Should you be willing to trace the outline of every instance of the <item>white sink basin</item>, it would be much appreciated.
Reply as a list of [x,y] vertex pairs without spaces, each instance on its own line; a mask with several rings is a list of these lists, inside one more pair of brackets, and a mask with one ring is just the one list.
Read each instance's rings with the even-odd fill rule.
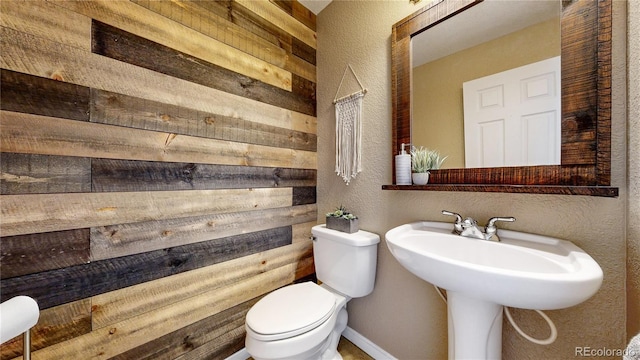
[[558,309],[577,305],[594,295],[602,284],[603,272],[593,258],[571,242],[548,237],[506,230],[497,230],[502,242],[495,242],[464,237],[452,234],[453,224],[438,222],[417,222],[396,227],[386,233],[387,244],[394,257],[408,270],[422,279],[449,291],[460,293],[472,298],[502,305],[528,309]]

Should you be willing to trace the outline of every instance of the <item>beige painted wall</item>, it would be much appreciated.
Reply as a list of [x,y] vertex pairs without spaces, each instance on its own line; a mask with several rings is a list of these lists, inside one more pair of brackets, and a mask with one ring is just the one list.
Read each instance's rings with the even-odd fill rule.
[[[550,346],[535,345],[524,340],[506,323],[504,327],[504,359],[572,359],[578,346],[621,348],[626,345],[626,218],[627,200],[626,103],[625,2],[615,0],[614,19],[613,140],[612,178],[614,186],[620,187],[620,198],[548,195],[442,192],[382,191],[380,186],[391,183],[391,164],[390,37],[392,24],[418,9],[406,1],[334,1],[318,15],[318,205],[319,221],[324,222],[322,214],[343,203],[360,216],[361,228],[381,234],[400,224],[420,220],[450,221],[439,212],[445,208],[483,221],[494,215],[515,216],[518,220],[505,228],[563,238],[572,241],[592,255],[604,270],[604,282],[601,289],[593,298],[573,308],[547,312],[559,328],[559,339]],[[376,287],[372,295],[349,302],[349,325],[372,341],[400,359],[446,359],[446,308],[431,286],[412,275],[399,265],[382,241],[380,245]],[[335,125],[332,102],[344,70],[349,62],[368,91],[364,99],[363,172],[347,186],[334,172]],[[547,331],[539,319],[527,313],[517,312],[521,325],[534,335],[545,336]],[[346,80],[340,95],[345,95],[358,88],[354,81]],[[629,267],[637,263],[637,255],[630,254]],[[637,144],[639,131],[637,131],[629,134]],[[637,172],[638,146],[633,156]],[[636,76],[638,63],[632,62]],[[634,194],[637,202],[638,189]]]
[[560,55],[560,19],[556,17],[490,41],[424,64],[413,69],[413,77],[412,124],[417,124],[412,127],[412,145],[436,149],[447,158],[442,167],[444,169],[465,167],[463,95],[463,83],[469,81]]
[[627,334],[629,338],[640,332],[640,135],[640,86],[640,67],[637,60],[640,59],[640,39],[637,35],[640,31],[640,1],[630,1],[628,5],[628,62],[629,66],[628,83],[628,155],[629,162],[628,175],[628,195],[627,236],[628,241],[627,260],[627,297],[628,301],[627,310]]

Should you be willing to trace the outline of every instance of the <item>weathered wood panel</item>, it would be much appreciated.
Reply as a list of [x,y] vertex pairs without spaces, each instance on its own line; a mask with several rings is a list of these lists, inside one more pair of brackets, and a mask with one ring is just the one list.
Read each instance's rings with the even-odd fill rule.
[[[291,264],[297,265],[300,260],[312,257],[312,245],[310,240],[306,242],[255,253],[246,257],[218,263],[213,265],[182,273],[95,296],[92,300],[93,306],[93,314],[92,321],[94,329],[110,326],[115,323],[212,291],[218,288],[241,282],[243,280]],[[151,298],[146,294],[155,294]]]
[[279,7],[292,17],[308,27],[309,28],[314,31],[316,30],[316,18],[314,14],[309,10],[296,1],[284,0],[270,0],[271,2]]
[[87,51],[90,49],[90,39],[91,19],[55,5],[47,1],[34,1],[4,0],[0,2],[0,12],[2,15],[0,18],[0,26],[11,28],[23,32],[32,34],[40,37],[44,37],[56,42],[69,45]]
[[187,0],[188,2],[201,7],[206,11],[225,19],[231,23],[283,49],[288,53],[292,53],[292,40],[293,36],[264,18],[252,12],[243,6],[234,1],[229,0],[211,1]]
[[[42,310],[41,310],[37,325],[31,331],[31,347],[32,351],[44,348],[76,337],[91,332],[91,299],[84,299],[78,301]],[[14,358],[23,354],[23,349],[22,336],[19,336],[9,341],[4,343],[0,347],[0,359],[4,360]]]
[[93,122],[187,135],[283,148],[312,151],[316,151],[317,145],[317,139],[315,134],[292,130],[276,126],[258,123],[239,118],[210,113],[191,109],[99,90],[93,90],[91,100],[91,121]]
[[[110,360],[127,360],[131,359],[144,360],[164,360],[177,359],[181,356],[198,359],[223,359],[244,347],[244,341],[245,333],[244,328],[246,312],[262,297],[258,297],[235,306],[231,308],[166,335],[114,357]],[[240,346],[229,349],[227,338],[230,338],[234,342],[238,341]]]
[[89,121],[89,109],[90,89],[86,87],[7,70],[0,69],[0,93],[2,97],[0,104],[0,109],[4,110],[27,113],[84,121]]
[[77,229],[67,231],[0,237],[0,275],[3,279],[55,269],[58,269],[75,265],[88,263],[90,259],[90,244],[89,229]]
[[316,170],[223,165],[200,164],[190,163],[172,163],[106,159],[91,159],[91,175],[92,189],[97,192],[118,191],[151,191],[174,190],[202,190],[244,188],[286,187],[316,186]]
[[299,259],[296,264],[295,275],[295,279],[301,279],[301,280],[317,282],[317,279],[315,275],[315,267],[313,255],[308,257]]
[[284,30],[288,33],[297,38],[314,49],[317,49],[317,43],[315,31],[293,18],[283,11],[276,5],[270,2],[264,1],[242,0],[236,0],[236,2],[258,15]]
[[[288,46],[282,46],[282,42],[267,36],[266,38],[252,32],[256,27],[245,28],[236,24],[238,17],[231,14],[245,9],[227,1],[189,1],[169,2],[142,0],[131,0],[137,4],[142,6],[228,45],[311,81],[316,82],[316,74],[315,61],[311,62],[308,58],[299,55],[296,48],[291,48],[291,36],[287,34],[282,34],[287,40]],[[204,8],[216,10],[204,12],[200,10]],[[246,10],[244,16],[251,16]],[[200,16],[193,16],[194,12]]]
[[310,81],[304,79],[294,74],[292,88],[297,92],[303,96],[312,98],[314,101],[314,105],[315,107],[316,93],[316,84]]
[[5,279],[0,284],[2,302],[19,294],[33,297],[43,309],[130,286],[241,257],[277,247],[291,244],[291,227],[283,227],[252,233],[232,236],[219,239],[123,257],[92,262],[86,264]]
[[192,351],[188,352],[181,356],[176,358],[176,360],[189,360],[218,359],[222,359],[232,355],[236,352],[244,348],[245,338],[246,332],[244,326],[240,326],[232,329],[216,339],[196,348]]
[[[293,55],[288,57],[288,62],[284,68],[293,72],[293,82],[292,91],[306,98],[315,99],[315,85],[316,81],[315,58],[315,50],[294,37],[290,34],[261,17],[253,13],[244,7],[232,1],[188,1],[201,7],[250,32],[279,47],[283,48],[287,53]],[[312,93],[304,91],[307,88],[314,88]],[[308,84],[304,86],[300,86],[301,83]]]
[[218,41],[140,6],[128,1],[93,0],[89,2],[77,1],[56,1],[57,4],[84,15],[161,44],[191,55],[195,57],[251,77],[264,82],[287,90],[291,90],[291,73],[279,68]]
[[286,62],[287,52],[275,42],[271,42],[241,27],[226,19],[227,12],[224,1],[215,2],[220,11],[217,13],[209,11],[201,11],[200,1],[178,1],[169,2],[165,1],[131,0],[133,2],[165,17],[182,24],[201,33],[244,52],[284,69]]
[[297,187],[293,188],[293,205],[299,205],[312,204],[316,203],[316,186],[310,187]]
[[[314,34],[315,16],[295,2],[262,3],[252,10],[234,1],[65,1],[0,1],[3,16],[0,20],[0,78],[1,221],[0,298],[19,294],[34,295],[44,310],[33,335],[35,358],[68,359],[103,358],[157,358],[200,359],[225,357],[243,347],[243,320],[250,303],[271,290],[301,279],[313,279],[314,271],[310,230],[316,221],[316,82],[315,49],[302,37]],[[2,345],[2,360],[20,355],[21,340]],[[95,35],[92,53],[91,24],[101,25]],[[92,247],[100,255],[87,259]]]
[[94,21],[92,28],[92,51],[98,54],[156,71],[182,79],[237,95],[306,114],[314,116],[314,105],[311,98],[305,99],[290,91],[273,86],[191,56],[145,39],[100,22]]
[[[292,52],[295,56],[299,57],[312,64],[316,65],[316,53],[315,49],[309,46],[295,38],[292,41]],[[313,80],[308,78],[306,79]]]
[[1,111],[2,121],[0,125],[0,149],[5,152],[34,153],[41,154],[156,161],[209,163],[214,164],[316,169],[316,152],[287,149],[175,134],[134,129],[115,126],[75,121],[20,113]]
[[34,358],[45,360],[49,359],[56,360],[68,358],[70,354],[77,359],[107,359],[146,343],[151,339],[155,339],[163,336],[241,303],[252,299],[257,295],[266,293],[284,285],[291,283],[294,279],[292,271],[293,266],[288,265],[247,279],[239,283],[228,285],[188,299],[167,307],[160,308],[155,310],[91,332],[68,341],[48,347],[33,353]]
[[290,206],[292,201],[291,188],[269,189],[238,189],[148,192],[116,193],[86,193],[3,195],[0,207],[3,220],[2,232],[4,236],[9,236],[40,232],[55,231],[141,221],[166,220],[178,217],[183,217]]
[[112,225],[91,228],[91,260],[97,260],[129,255],[182,245],[221,238],[235,234],[259,231],[275,227],[286,226],[313,221],[317,216],[317,210],[315,204],[310,205],[240,212],[216,214],[201,216]]
[[292,226],[293,230],[293,242],[295,243],[300,242],[304,242],[310,240],[312,236],[311,229],[313,226],[317,225],[317,220],[315,219],[306,223],[295,224]]
[[73,47],[64,45],[6,28],[0,26],[0,45],[3,50],[3,55],[0,59],[0,64],[2,68],[48,78],[52,78],[76,84],[141,98],[194,109],[221,115],[236,117],[255,122],[316,134],[316,121],[315,117],[270,105],[210,88],[95,54],[85,52]]
[[5,153],[1,154],[0,169],[0,194],[57,193],[89,192],[91,188],[91,168],[90,159],[86,158],[55,156],[32,154]]

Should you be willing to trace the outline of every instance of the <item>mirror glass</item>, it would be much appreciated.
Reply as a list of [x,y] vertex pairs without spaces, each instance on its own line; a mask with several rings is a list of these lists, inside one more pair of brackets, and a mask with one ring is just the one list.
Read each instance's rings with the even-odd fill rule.
[[522,0],[516,1],[486,0],[411,38],[412,95],[411,104],[411,138],[413,145],[437,150],[448,159],[443,163],[442,169],[507,166],[560,165],[561,118],[560,99],[561,5],[560,0]]

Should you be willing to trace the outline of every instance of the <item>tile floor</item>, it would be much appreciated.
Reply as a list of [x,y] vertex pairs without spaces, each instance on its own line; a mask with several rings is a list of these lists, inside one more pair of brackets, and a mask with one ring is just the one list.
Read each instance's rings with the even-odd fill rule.
[[344,360],[373,360],[373,358],[364,352],[344,337],[341,337],[338,348],[339,353],[341,354]]
[[[374,359],[345,338],[342,336],[338,346],[338,350],[344,360],[374,360]],[[246,360],[254,360],[250,358]]]

